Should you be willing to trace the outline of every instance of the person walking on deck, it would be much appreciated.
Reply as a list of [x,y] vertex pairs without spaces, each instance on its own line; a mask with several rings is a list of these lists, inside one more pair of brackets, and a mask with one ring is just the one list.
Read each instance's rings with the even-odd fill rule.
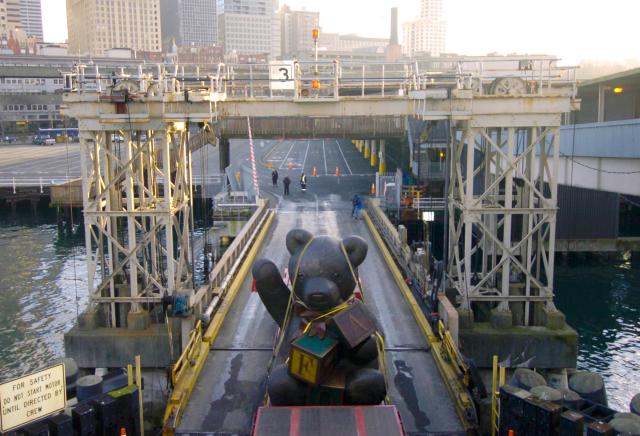
[[278,179],[278,173],[276,169],[275,168],[272,172],[272,182],[274,187],[278,186],[277,185]]
[[361,199],[357,194],[353,197],[352,201],[353,205],[353,212],[352,214],[354,219],[359,220],[361,216],[361,212],[363,208],[363,204]]
[[290,194],[289,190],[289,186],[291,182],[291,181],[288,176],[285,176],[284,180],[283,178],[284,191],[284,195],[288,195]]
[[306,192],[306,176],[304,172],[302,172],[300,179],[300,181],[301,189],[303,193]]

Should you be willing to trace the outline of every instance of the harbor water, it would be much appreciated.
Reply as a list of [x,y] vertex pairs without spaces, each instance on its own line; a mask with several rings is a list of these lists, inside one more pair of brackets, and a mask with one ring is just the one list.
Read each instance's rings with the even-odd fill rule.
[[[0,211],[0,351],[0,379],[7,379],[35,369],[64,353],[63,334],[74,325],[77,314],[83,311],[87,304],[84,234],[81,228],[59,231],[53,209],[40,209],[37,215],[19,211],[15,217],[7,211]],[[573,256],[556,260],[556,301],[558,308],[567,314],[567,320],[580,334],[579,368],[597,371],[604,376],[609,394],[609,406],[619,410],[627,410],[630,398],[639,390],[640,382],[640,342],[637,337],[640,330],[640,256],[625,259],[618,257]],[[201,268],[196,266],[196,275]]]
[[556,257],[555,282],[556,306],[566,314],[567,322],[578,331],[579,337],[578,369],[594,370],[604,377],[609,400],[609,406],[615,409],[627,411],[632,397],[640,391],[640,342],[638,338],[640,331],[640,253],[636,253],[632,256],[619,256],[605,257],[590,255],[571,255],[564,259],[560,256]]

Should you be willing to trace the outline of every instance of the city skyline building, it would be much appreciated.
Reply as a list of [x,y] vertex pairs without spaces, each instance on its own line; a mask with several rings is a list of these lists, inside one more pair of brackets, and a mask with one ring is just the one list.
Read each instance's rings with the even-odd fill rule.
[[170,52],[174,43],[179,47],[182,45],[181,30],[181,20],[175,18],[180,16],[180,7],[179,0],[160,0],[161,35],[161,41],[163,52]]
[[43,42],[43,28],[42,19],[41,0],[5,0],[0,3],[0,28],[6,36],[8,31],[16,31],[21,32],[26,37],[34,37],[36,41]]
[[279,11],[281,38],[281,52],[282,56],[289,56],[294,55],[301,56],[307,56],[314,52],[315,46],[312,36],[312,30],[319,27],[319,12],[302,10],[294,11],[288,5],[284,4]]
[[403,53],[408,56],[413,56],[420,53],[426,53],[437,56],[445,51],[446,43],[446,22],[442,17],[442,0],[421,0],[420,11],[420,17],[416,20],[404,23],[403,28]]
[[225,53],[250,54],[269,54],[273,59],[281,54],[280,21],[277,14],[278,0],[217,0],[218,28],[218,43],[224,46]]
[[102,56],[109,50],[115,48],[127,48],[134,51],[153,52],[161,52],[161,25],[159,0],[138,0],[134,2],[126,0],[67,0],[68,49],[70,54],[76,54],[96,56]]
[[216,0],[179,0],[180,5],[179,14],[181,45],[193,47],[203,47],[215,45],[217,42],[217,23]]
[[7,15],[7,6],[5,2],[4,1],[0,1],[0,37],[5,37],[7,33],[8,28]]

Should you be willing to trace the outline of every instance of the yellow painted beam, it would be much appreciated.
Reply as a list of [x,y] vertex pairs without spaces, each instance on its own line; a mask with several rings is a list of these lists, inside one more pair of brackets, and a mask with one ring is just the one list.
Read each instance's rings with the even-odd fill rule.
[[269,211],[266,220],[245,259],[232,282],[221,304],[203,335],[201,342],[197,345],[192,360],[193,364],[185,370],[175,384],[169,398],[164,417],[163,435],[172,435],[180,420],[201,371],[206,361],[212,343],[215,339],[226,316],[245,279],[274,219],[274,213]]
[[249,272],[258,253],[260,247],[266,237],[266,232],[270,227],[274,218],[274,212],[268,212],[269,214],[263,227],[260,233],[257,237],[253,245],[251,250],[243,262],[223,301],[212,319],[203,336],[203,341],[210,344],[214,342],[225,318],[236,296],[240,290],[245,277]]
[[397,285],[402,293],[420,329],[424,336],[430,344],[438,341],[420,307],[409,289],[399,268],[397,267],[393,258],[370,218],[366,210],[363,214],[364,219],[368,226],[370,232],[377,244],[382,254]]
[[476,425],[469,421],[469,416],[475,414],[473,403],[467,390],[464,386],[452,364],[447,361],[447,354],[442,343],[433,331],[400,271],[386,245],[379,234],[366,210],[363,215],[368,228],[380,251],[397,285],[404,297],[420,330],[431,347],[431,353],[455,406],[456,411],[467,433],[477,430]]

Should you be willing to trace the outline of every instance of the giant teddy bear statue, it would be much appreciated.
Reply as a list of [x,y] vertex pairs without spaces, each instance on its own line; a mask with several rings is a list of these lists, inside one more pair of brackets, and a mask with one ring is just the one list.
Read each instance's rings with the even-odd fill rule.
[[357,266],[363,262],[367,253],[367,243],[356,235],[341,240],[328,236],[315,236],[303,229],[293,229],[286,235],[286,247],[291,256],[288,265],[292,290],[284,281],[276,265],[268,259],[258,259],[252,269],[256,289],[266,309],[280,327],[279,343],[276,347],[278,354],[268,380],[267,389],[271,404],[275,406],[319,405],[370,405],[382,403],[386,395],[385,379],[379,367],[376,321],[364,304],[353,295],[357,284]]

